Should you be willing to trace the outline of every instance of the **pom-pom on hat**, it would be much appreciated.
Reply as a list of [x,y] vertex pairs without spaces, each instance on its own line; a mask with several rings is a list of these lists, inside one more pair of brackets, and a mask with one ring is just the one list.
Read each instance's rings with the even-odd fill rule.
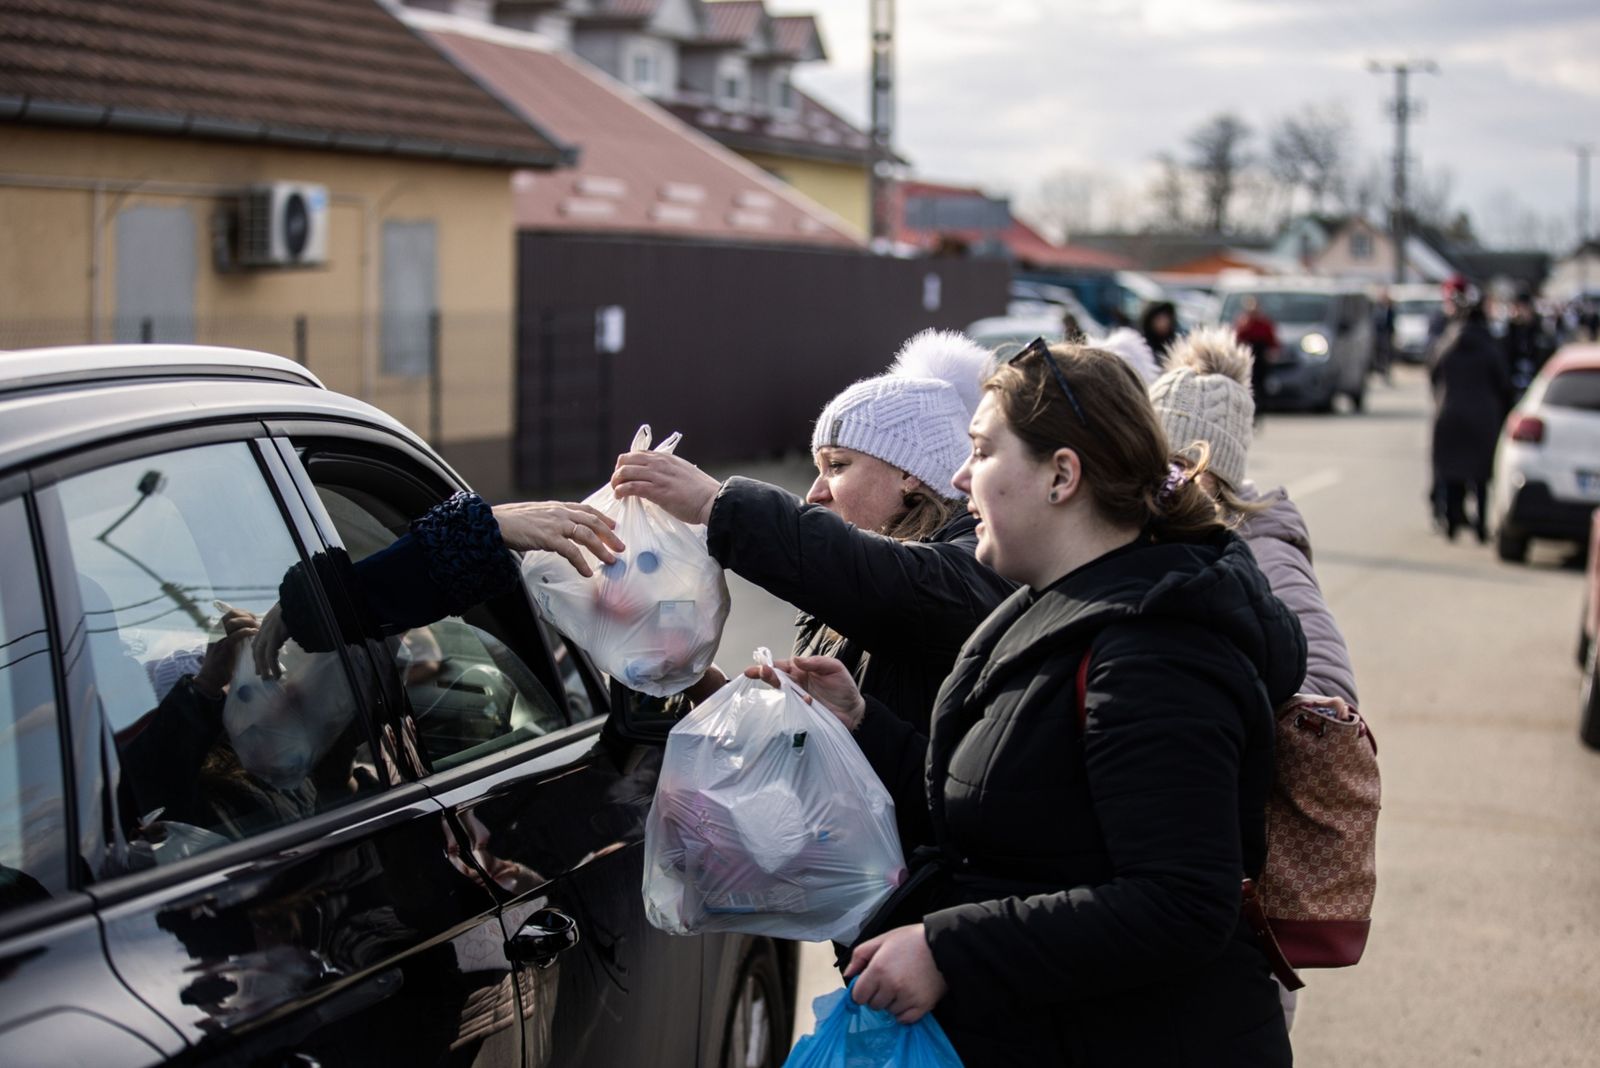
[[963,497],[950,483],[970,453],[967,428],[980,399],[982,378],[990,357],[989,352],[959,332],[925,330],[905,343],[886,373],[849,386],[825,406],[814,427],[812,452],[828,447],[847,448],[869,455],[917,477],[932,491],[951,501]]
[[1249,349],[1239,343],[1230,327],[1198,328],[1173,344],[1168,354],[1167,369],[1149,388],[1150,400],[1174,450],[1184,450],[1196,441],[1206,441],[1210,448],[1208,469],[1236,491],[1244,482],[1256,407],[1249,387],[1253,359]]

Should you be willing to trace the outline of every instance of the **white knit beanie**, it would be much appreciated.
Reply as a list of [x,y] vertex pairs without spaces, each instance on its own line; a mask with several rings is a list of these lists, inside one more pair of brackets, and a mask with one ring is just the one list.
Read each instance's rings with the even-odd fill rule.
[[1239,343],[1230,327],[1198,328],[1175,343],[1169,351],[1166,371],[1149,388],[1150,400],[1174,450],[1182,451],[1197,441],[1208,442],[1210,449],[1208,469],[1236,491],[1243,485],[1251,442],[1255,408],[1250,388],[1252,357],[1249,349]]
[[824,447],[842,447],[868,454],[918,478],[932,491],[951,501],[964,497],[950,483],[970,453],[967,427],[980,399],[982,374],[990,358],[989,352],[958,332],[925,330],[905,343],[887,373],[851,384],[825,406],[814,427],[812,453]]

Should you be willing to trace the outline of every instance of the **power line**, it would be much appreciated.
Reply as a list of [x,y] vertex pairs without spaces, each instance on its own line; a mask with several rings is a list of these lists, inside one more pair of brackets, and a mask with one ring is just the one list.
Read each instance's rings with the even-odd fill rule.
[[1578,165],[1577,215],[1576,220],[1578,233],[1577,254],[1580,293],[1587,294],[1588,285],[1586,252],[1589,234],[1589,163],[1595,147],[1591,144],[1576,144],[1571,146],[1577,157]]
[[1396,95],[1391,104],[1391,114],[1396,124],[1396,144],[1393,165],[1394,170],[1393,203],[1391,214],[1391,236],[1395,249],[1395,282],[1406,282],[1406,244],[1409,225],[1407,197],[1407,166],[1408,162],[1407,129],[1409,121],[1421,111],[1420,104],[1412,100],[1408,93],[1408,78],[1413,73],[1437,74],[1440,70],[1432,59],[1414,59],[1387,64],[1374,60],[1368,62],[1368,70],[1376,74],[1394,73],[1396,81]]

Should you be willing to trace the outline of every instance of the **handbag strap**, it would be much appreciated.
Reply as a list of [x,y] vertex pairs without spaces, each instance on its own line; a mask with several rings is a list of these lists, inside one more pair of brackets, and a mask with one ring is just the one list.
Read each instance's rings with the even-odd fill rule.
[[[1241,911],[1253,932],[1274,976],[1290,991],[1301,989],[1305,985],[1287,959],[1272,929],[1253,879],[1246,877],[1241,880]],[[1087,715],[1086,702],[1088,676],[1092,649],[1085,651],[1076,673],[1076,699],[1077,717],[1080,733],[1086,728]]]

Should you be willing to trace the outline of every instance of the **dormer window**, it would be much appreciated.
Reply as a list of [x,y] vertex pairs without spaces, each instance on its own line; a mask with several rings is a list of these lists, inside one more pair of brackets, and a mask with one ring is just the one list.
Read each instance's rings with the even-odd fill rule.
[[796,97],[794,87],[786,71],[775,76],[773,86],[773,104],[776,109],[788,113],[794,112],[796,105]]
[[721,103],[730,107],[737,107],[742,104],[745,96],[744,79],[736,74],[726,74],[719,81],[719,95]]
[[652,52],[642,50],[633,53],[631,61],[630,82],[635,88],[643,92],[652,92],[658,88],[659,76],[657,58]]

